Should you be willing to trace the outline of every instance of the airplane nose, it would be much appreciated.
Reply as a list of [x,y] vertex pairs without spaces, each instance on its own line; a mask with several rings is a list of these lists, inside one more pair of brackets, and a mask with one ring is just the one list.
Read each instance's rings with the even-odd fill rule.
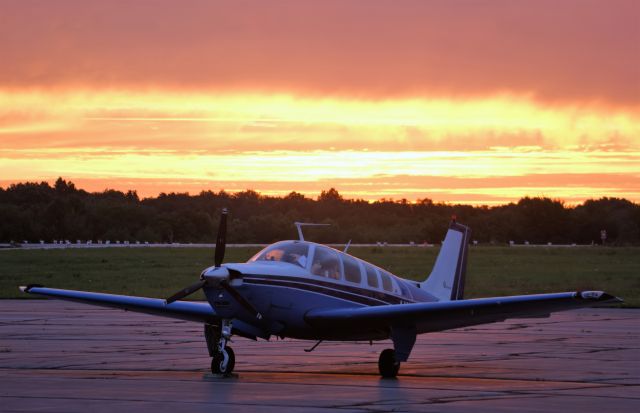
[[201,280],[206,280],[214,283],[229,279],[230,274],[228,269],[225,267],[211,267],[204,271],[201,276]]

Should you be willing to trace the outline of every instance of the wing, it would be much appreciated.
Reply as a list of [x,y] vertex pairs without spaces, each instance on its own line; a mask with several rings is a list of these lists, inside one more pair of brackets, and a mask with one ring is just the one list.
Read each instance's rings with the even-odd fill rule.
[[[26,287],[19,287],[23,292],[65,300],[105,307],[114,308],[184,320],[213,324],[219,323],[219,318],[214,310],[208,302],[198,302],[176,301],[169,304],[163,299],[101,293],[71,290],[48,288],[38,285],[30,285]],[[233,333],[254,340],[258,337],[268,339],[268,334],[256,327],[240,320],[233,319]]]
[[510,318],[546,316],[552,312],[612,303],[620,303],[620,299],[601,291],[588,291],[488,298],[422,303],[388,305],[367,307],[311,310],[305,316],[306,321],[314,327],[322,328],[359,330],[389,328],[411,328],[419,334],[499,321]]
[[167,305],[163,299],[130,296],[50,288],[46,288],[39,285],[31,285],[26,287],[19,287],[23,292],[55,298],[106,307],[118,308],[130,311],[138,312],[157,315],[191,321],[210,323],[214,323],[217,319],[215,312],[208,302],[195,302],[177,301]]

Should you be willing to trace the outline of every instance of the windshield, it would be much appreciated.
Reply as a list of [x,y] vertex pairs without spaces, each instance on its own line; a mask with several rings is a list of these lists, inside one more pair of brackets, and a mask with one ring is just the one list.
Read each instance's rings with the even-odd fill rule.
[[308,252],[308,244],[294,241],[282,242],[274,244],[264,249],[249,260],[249,262],[268,261],[286,262],[297,265],[306,269]]

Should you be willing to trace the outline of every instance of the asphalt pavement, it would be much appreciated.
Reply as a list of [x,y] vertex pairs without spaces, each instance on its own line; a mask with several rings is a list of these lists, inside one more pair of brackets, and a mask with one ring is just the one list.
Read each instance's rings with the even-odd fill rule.
[[220,378],[209,374],[209,359],[200,324],[53,300],[0,300],[0,412],[137,412],[216,411],[313,412],[331,409],[347,412],[398,411],[456,412],[479,411],[562,411],[597,412],[640,411],[640,309],[585,309],[555,314],[545,319],[523,319],[420,336],[409,362],[403,364],[398,379],[380,379],[377,370],[378,354],[391,343],[323,343],[312,353],[303,352],[314,343],[293,340],[251,341],[237,337],[232,344],[236,354],[236,375],[231,378]]

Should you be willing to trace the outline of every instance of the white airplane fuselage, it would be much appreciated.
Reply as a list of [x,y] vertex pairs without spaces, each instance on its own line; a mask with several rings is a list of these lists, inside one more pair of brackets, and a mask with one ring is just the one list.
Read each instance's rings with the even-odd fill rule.
[[[333,329],[322,331],[311,327],[300,315],[316,308],[337,308],[387,305],[438,301],[435,297],[420,288],[418,282],[402,279],[378,267],[340,251],[315,243],[304,241],[282,241],[267,247],[246,263],[226,264],[219,268],[211,267],[203,270],[202,277],[214,277],[217,272],[242,274],[231,283],[239,293],[259,311],[262,317],[258,319],[240,305],[228,291],[220,287],[205,287],[204,292],[210,304],[221,317],[241,320],[253,326],[261,332],[258,337],[273,335],[302,339],[333,340],[376,340],[389,338],[388,330],[373,330],[369,329],[344,331]],[[288,246],[302,247],[307,253],[303,262],[288,262],[278,255],[279,260],[265,258],[265,250],[286,250]],[[317,259],[318,250],[326,254],[328,249],[336,265],[334,272],[328,273],[313,267],[321,260]]]

